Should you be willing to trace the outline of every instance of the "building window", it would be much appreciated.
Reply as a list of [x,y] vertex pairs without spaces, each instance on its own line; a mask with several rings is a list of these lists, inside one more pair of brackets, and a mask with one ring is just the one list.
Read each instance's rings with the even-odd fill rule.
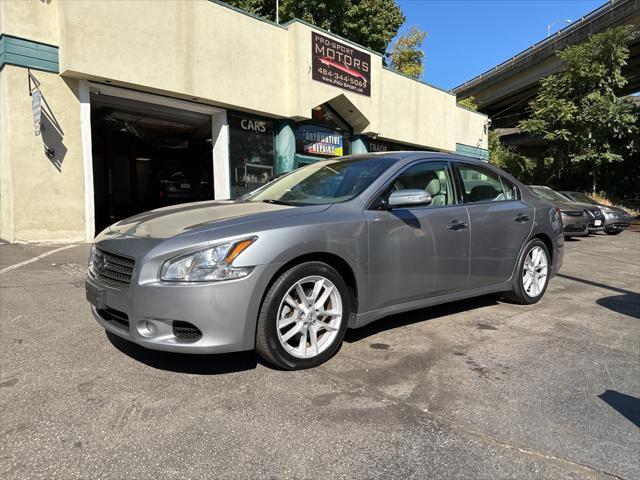
[[272,121],[261,118],[233,113],[228,113],[229,127],[229,146],[231,185],[231,194],[233,198],[237,197],[256,189],[267,182],[275,174],[274,157],[274,126]]
[[426,149],[413,146],[406,145],[394,142],[387,141],[375,139],[368,139],[368,152],[373,152],[405,151],[426,150]]
[[312,120],[298,123],[296,129],[296,155],[299,165],[327,158],[340,156],[349,154],[350,148],[351,128],[332,108],[325,104],[312,109]]

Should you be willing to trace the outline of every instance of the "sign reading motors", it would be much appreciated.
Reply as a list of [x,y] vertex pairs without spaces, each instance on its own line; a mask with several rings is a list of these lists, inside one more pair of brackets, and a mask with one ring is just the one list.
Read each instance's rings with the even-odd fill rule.
[[345,44],[319,34],[312,31],[312,79],[363,95],[370,96],[370,55],[355,49]]

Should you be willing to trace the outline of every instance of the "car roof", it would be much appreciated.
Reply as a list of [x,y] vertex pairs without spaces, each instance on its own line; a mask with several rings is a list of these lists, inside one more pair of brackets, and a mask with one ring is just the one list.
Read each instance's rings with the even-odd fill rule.
[[455,161],[460,161],[485,166],[492,166],[486,161],[471,157],[452,153],[433,151],[427,151],[413,150],[411,151],[398,151],[376,152],[371,152],[359,154],[353,154],[348,156],[331,158],[325,160],[351,160],[360,159],[369,157],[373,158],[388,157],[396,159],[409,161],[414,160],[441,160],[445,159]]

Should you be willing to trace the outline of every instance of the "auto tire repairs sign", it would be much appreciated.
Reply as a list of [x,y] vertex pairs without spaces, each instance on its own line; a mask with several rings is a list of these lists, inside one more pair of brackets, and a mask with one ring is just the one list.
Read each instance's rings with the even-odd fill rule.
[[355,49],[345,44],[312,31],[312,79],[370,97],[370,55]]
[[297,128],[296,135],[297,150],[308,154],[312,154],[330,156],[343,156],[343,136],[338,131],[320,127],[313,125],[306,125],[302,124]]

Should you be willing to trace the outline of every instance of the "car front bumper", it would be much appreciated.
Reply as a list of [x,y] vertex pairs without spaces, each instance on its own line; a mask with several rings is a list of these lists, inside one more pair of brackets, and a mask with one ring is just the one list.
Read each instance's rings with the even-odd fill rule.
[[563,225],[563,232],[565,237],[584,236],[588,235],[589,231],[587,227],[588,223],[587,219],[583,217],[568,217],[563,215],[562,219]]
[[[253,294],[261,290],[260,278],[267,266],[257,266],[247,278],[223,282],[193,283],[180,283],[158,282],[143,284],[122,284],[105,280],[89,273],[86,280],[87,298],[91,304],[91,310],[96,321],[107,331],[147,348],[166,351],[192,353],[220,353],[254,349],[255,321],[259,302],[251,301]],[[201,332],[200,338],[182,338],[173,327],[183,324],[179,322],[185,322]]]
[[630,226],[630,217],[617,215],[616,216],[610,215],[606,215],[604,225],[604,230],[615,230],[613,231],[624,230]]

